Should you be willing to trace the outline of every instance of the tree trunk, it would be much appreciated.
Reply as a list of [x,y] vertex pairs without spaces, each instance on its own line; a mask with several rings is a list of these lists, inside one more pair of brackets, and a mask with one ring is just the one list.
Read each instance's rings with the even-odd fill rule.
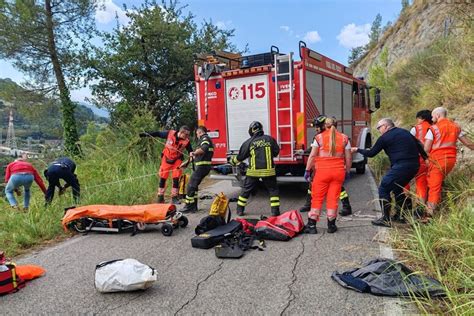
[[80,152],[77,142],[78,142],[78,136],[75,118],[74,116],[75,108],[75,104],[71,101],[68,87],[66,85],[63,73],[57,52],[54,34],[54,29],[51,5],[51,0],[45,0],[46,22],[46,29],[48,37],[48,48],[50,56],[57,82],[60,95],[62,113],[64,141],[66,152],[73,155],[78,155]]

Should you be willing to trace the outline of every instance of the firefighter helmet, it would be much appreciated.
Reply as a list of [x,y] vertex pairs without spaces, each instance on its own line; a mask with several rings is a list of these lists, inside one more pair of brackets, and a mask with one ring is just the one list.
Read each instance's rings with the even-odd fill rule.
[[327,117],[323,115],[320,115],[314,119],[312,125],[312,127],[317,127],[321,129],[323,129],[325,122],[327,118]]
[[251,137],[260,133],[261,134],[263,134],[263,126],[260,122],[256,121],[253,121],[249,126],[248,132]]

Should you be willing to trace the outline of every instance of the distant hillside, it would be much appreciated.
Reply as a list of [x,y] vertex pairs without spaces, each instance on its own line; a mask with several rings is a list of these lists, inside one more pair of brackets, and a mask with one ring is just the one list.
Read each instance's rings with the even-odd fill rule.
[[[62,138],[63,131],[61,122],[62,116],[59,103],[55,100],[41,96],[43,95],[26,90],[10,79],[0,79],[0,124],[3,141],[5,139],[7,132],[10,108],[13,108],[14,116],[15,136],[23,138],[31,137],[35,139],[41,138],[48,139],[55,139]],[[75,114],[78,126],[79,135],[85,133],[87,124],[92,121],[98,123],[107,123],[107,118],[97,116],[93,111],[84,105],[78,103]]]
[[459,25],[459,20],[455,18],[455,11],[464,10],[469,13],[469,5],[472,11],[472,5],[468,1],[464,2],[460,1],[453,3],[449,1],[437,1],[415,0],[405,11],[400,13],[398,20],[388,29],[383,34],[382,38],[378,41],[377,45],[358,61],[354,67],[354,73],[358,76],[366,77],[370,67],[374,62],[378,61],[384,49],[388,51],[388,67],[391,69],[404,62],[417,53],[430,46],[435,40],[447,35],[457,32]]

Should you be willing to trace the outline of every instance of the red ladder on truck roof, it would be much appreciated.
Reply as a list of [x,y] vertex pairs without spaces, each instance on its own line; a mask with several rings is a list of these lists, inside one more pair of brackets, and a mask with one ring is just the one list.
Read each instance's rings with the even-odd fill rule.
[[[275,54],[275,66],[274,71],[275,73],[276,119],[277,141],[280,146],[281,152],[280,150],[279,160],[294,160],[294,152],[295,144],[293,128],[294,124],[293,119],[293,70],[292,53],[288,54],[284,55]],[[285,78],[288,77],[288,87],[280,89],[278,82],[281,77]],[[285,124],[281,124],[280,113],[288,113],[289,118],[289,122]],[[281,94],[289,94],[288,102],[282,102]],[[288,69],[288,72],[280,72],[280,68]],[[288,147],[289,145],[290,149],[289,155],[284,149]],[[287,129],[288,133],[282,132]],[[287,64],[288,68],[283,64]]]

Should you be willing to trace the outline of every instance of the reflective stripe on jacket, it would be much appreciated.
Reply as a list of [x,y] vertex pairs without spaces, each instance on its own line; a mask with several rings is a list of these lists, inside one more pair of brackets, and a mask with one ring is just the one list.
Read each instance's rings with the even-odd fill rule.
[[457,152],[456,143],[458,138],[461,131],[459,125],[450,120],[446,118],[438,119],[437,123],[431,126],[430,129],[433,134],[433,144],[430,153],[432,155],[440,155],[447,156],[456,157]]
[[249,166],[246,174],[249,176],[258,177],[267,177],[276,175],[275,166],[273,159],[275,157],[279,154],[280,149],[275,139],[268,135],[260,135],[252,137],[243,143],[236,158],[239,161],[243,161],[249,157]]
[[204,151],[204,154],[195,157],[195,165],[199,166],[202,165],[211,165],[212,158],[214,153],[214,148],[213,143],[211,139],[208,135],[209,134],[205,134],[200,137],[197,147]]
[[182,159],[184,150],[188,145],[189,144],[189,140],[185,139],[179,139],[177,135],[177,131],[171,130],[169,130],[165,146],[163,153],[164,157],[170,160],[174,160],[175,161],[179,159]]
[[316,134],[315,140],[319,147],[318,155],[315,159],[315,164],[316,169],[321,168],[327,168],[338,169],[345,168],[345,163],[344,159],[345,155],[345,148],[348,144],[349,140],[347,136],[335,130],[335,152],[332,156],[330,152],[331,151],[330,144],[331,131],[332,130],[328,129],[317,135]]

